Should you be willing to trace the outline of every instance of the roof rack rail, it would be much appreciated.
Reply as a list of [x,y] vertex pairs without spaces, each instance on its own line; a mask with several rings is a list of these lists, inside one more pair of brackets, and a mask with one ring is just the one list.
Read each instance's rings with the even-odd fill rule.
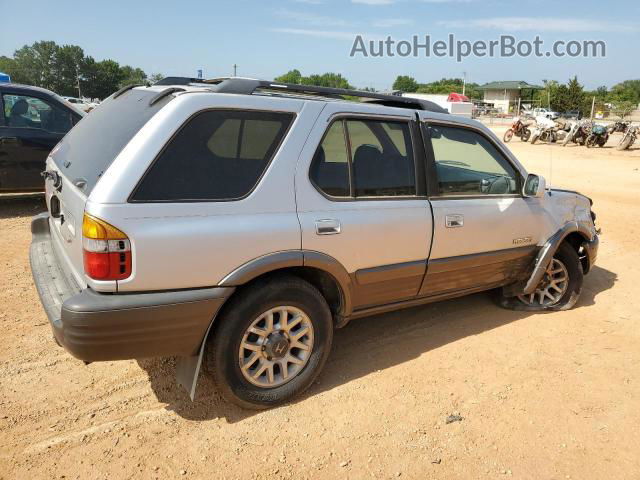
[[149,106],[152,106],[158,102],[165,97],[174,93],[182,91],[185,91],[185,89],[180,87],[172,87],[165,89],[160,92],[152,98],[149,102]]
[[141,84],[130,84],[120,89],[113,94],[113,99],[117,98],[129,90],[140,86],[144,86]]
[[178,85],[189,85],[195,83],[205,83],[205,80],[191,77],[187,77],[169,76],[171,77],[166,77],[154,83],[153,85],[156,86],[171,85],[169,86]]
[[345,97],[356,97],[365,99],[365,101],[386,106],[422,110],[440,113],[448,113],[448,111],[431,101],[393,95],[358,90],[284,83],[239,77],[226,77],[210,79],[197,79],[186,77],[167,77],[154,85],[174,85],[205,84],[210,85],[210,89],[218,93],[242,94],[249,95],[261,91],[267,92],[290,93],[341,99]]

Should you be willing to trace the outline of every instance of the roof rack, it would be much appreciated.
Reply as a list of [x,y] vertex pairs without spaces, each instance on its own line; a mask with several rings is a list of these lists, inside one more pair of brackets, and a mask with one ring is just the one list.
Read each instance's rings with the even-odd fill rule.
[[265,92],[292,93],[313,96],[342,99],[346,97],[355,97],[362,98],[367,102],[386,106],[422,110],[440,113],[448,113],[448,111],[431,101],[393,95],[357,90],[294,84],[276,82],[239,77],[228,77],[209,79],[198,79],[187,77],[166,77],[154,85],[187,85],[194,84],[210,86],[210,90],[219,93],[225,93],[249,95],[261,91]]

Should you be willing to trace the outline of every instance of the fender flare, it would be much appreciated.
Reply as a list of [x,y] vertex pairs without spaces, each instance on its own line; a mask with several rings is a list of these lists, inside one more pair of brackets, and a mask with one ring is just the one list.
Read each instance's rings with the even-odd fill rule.
[[533,293],[536,287],[542,278],[548,266],[559,247],[568,235],[575,232],[580,233],[587,241],[592,239],[592,233],[579,223],[575,221],[565,223],[555,234],[550,237],[540,250],[536,257],[533,270],[522,291],[524,295]]
[[[243,285],[263,274],[291,267],[309,267],[324,271],[333,277],[338,285],[341,296],[341,302],[339,315],[344,318],[349,316],[352,311],[352,287],[351,278],[342,264],[333,257],[319,252],[306,250],[292,250],[271,253],[254,259],[244,264],[224,277],[218,284],[219,287],[234,287]],[[187,391],[192,401],[194,400],[198,377],[202,364],[206,342],[220,310],[222,305],[212,319],[205,333],[201,343],[198,355],[187,357],[179,357],[176,364],[176,377],[177,383],[183,386]]]

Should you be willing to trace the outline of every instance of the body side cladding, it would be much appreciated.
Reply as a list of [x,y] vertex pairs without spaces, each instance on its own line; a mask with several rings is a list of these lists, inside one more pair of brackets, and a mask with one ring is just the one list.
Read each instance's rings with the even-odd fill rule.
[[360,309],[372,306],[405,300],[417,296],[426,271],[427,259],[419,260],[380,266],[358,270],[350,275],[352,280],[355,308]]
[[431,260],[427,264],[427,271],[418,296],[428,296],[445,294],[470,289],[480,288],[485,285],[500,286],[521,280],[528,274],[529,268],[532,268],[534,256],[538,247],[534,246],[524,246],[500,250]]

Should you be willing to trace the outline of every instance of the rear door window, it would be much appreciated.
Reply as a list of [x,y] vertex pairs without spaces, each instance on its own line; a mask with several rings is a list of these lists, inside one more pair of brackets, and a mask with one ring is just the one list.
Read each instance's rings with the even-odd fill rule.
[[200,113],[192,118],[173,138],[154,162],[132,195],[132,201],[144,202],[167,201],[214,201],[239,199],[250,193],[257,183],[275,154],[293,119],[293,114],[276,112],[213,110]]
[[406,122],[348,119],[335,121],[329,128],[313,159],[310,170],[310,179],[319,190],[332,197],[382,197],[415,196],[417,191],[414,158],[409,124]]

